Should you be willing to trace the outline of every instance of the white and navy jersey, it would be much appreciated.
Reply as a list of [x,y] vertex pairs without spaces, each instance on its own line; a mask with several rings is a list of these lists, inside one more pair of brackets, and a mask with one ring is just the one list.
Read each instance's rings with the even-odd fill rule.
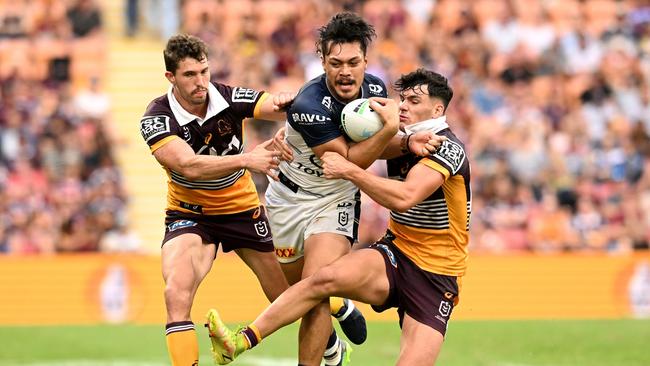
[[[318,195],[327,195],[335,192],[348,191],[354,193],[358,189],[350,182],[342,179],[328,180],[323,177],[322,163],[311,148],[328,142],[342,135],[348,140],[342,129],[340,116],[345,103],[337,99],[327,87],[325,73],[305,84],[296,97],[293,103],[287,112],[286,141],[292,148],[294,153],[294,160],[290,163],[281,162],[280,171],[296,184],[308,192]],[[378,97],[387,97],[387,92],[384,83],[378,78],[370,74],[365,74],[361,90],[361,98]]]
[[[141,135],[149,146],[152,153],[174,139],[184,139],[197,155],[237,155],[243,153],[243,119],[258,116],[261,104],[269,95],[261,91],[238,87],[232,87],[218,83],[211,83],[208,89],[209,101],[207,113],[204,119],[191,114],[182,107],[173,95],[171,86],[166,94],[155,99],[150,103],[140,122]],[[224,177],[212,180],[191,181],[180,173],[164,167],[169,178],[168,183],[167,210],[171,210],[211,215],[231,214],[252,209],[260,205],[259,198],[250,173],[245,169],[238,170]]]
[[434,153],[423,158],[410,154],[387,160],[388,178],[403,181],[415,164],[423,164],[443,175],[444,183],[426,199],[404,212],[390,211],[389,229],[396,237],[393,243],[419,267],[430,272],[452,276],[460,276],[464,275],[467,264],[471,207],[470,166],[463,144],[448,127],[445,116],[439,118],[418,123],[406,127],[411,132],[429,130],[448,138]]

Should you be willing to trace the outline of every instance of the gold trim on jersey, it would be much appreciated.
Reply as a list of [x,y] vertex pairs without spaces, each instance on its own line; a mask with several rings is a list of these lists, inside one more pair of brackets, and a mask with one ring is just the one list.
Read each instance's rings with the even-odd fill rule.
[[170,135],[160,140],[154,144],[150,146],[150,150],[152,154],[153,153],[158,149],[166,144],[172,140],[176,139],[174,138],[179,138],[179,136],[175,135]]
[[[251,177],[250,171],[242,170],[244,174],[232,184],[222,189],[214,189],[192,188],[186,187],[177,183],[171,179],[171,174],[168,170],[169,181],[168,179],[167,210],[174,210],[212,215],[230,214],[244,211],[259,207],[260,203],[256,188]],[[200,212],[191,210],[182,206],[200,207]]]
[[261,108],[266,98],[267,98],[271,95],[269,93],[265,92],[264,92],[256,104],[253,114],[253,118],[259,118]]

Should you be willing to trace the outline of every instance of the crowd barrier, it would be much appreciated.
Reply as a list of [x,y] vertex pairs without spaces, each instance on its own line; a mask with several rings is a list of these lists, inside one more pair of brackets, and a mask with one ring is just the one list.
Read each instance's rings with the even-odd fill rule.
[[[637,253],[632,255],[610,256],[602,254],[536,256],[532,255],[472,256],[469,262],[469,270],[463,281],[460,303],[455,311],[454,319],[588,319],[650,317],[650,253]],[[0,256],[0,325],[41,325],[119,323],[125,322],[141,324],[165,323],[164,296],[159,256],[85,254],[81,255],[33,256],[26,257],[12,256]],[[240,322],[251,320],[268,304],[254,276],[235,255],[219,253],[213,269],[200,288],[192,312],[192,318],[198,325],[210,307],[217,307],[227,321]],[[368,306],[361,306],[369,320],[396,320],[396,314],[393,310],[380,314],[374,313]]]

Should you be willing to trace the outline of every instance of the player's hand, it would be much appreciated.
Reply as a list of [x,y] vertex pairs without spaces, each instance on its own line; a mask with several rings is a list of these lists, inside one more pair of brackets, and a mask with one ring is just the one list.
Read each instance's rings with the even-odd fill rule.
[[376,97],[372,97],[368,99],[370,101],[369,105],[381,118],[384,124],[384,128],[388,129],[393,135],[398,132],[399,124],[399,120],[398,105],[393,99],[387,98]]
[[434,154],[437,150],[447,138],[444,136],[440,136],[431,131],[421,131],[411,135],[408,141],[409,146],[408,147],[409,151],[419,156],[426,156]]
[[339,154],[335,152],[328,151],[323,154],[320,159],[323,165],[323,169],[324,175],[327,179],[345,179],[347,173],[354,169],[358,167]]
[[273,138],[258,145],[251,151],[242,155],[244,162],[244,168],[248,169],[252,171],[268,175],[268,176],[277,181],[279,179],[276,172],[274,170],[278,169],[281,153],[280,151],[267,149],[273,144]]
[[274,95],[273,98],[273,110],[279,112],[286,111],[287,106],[290,106],[295,98],[296,94],[291,92],[281,92]]
[[290,146],[286,143],[285,138],[286,127],[281,127],[276,133],[273,138],[273,143],[266,149],[280,151],[281,154],[280,159],[289,162],[293,161],[293,152]]

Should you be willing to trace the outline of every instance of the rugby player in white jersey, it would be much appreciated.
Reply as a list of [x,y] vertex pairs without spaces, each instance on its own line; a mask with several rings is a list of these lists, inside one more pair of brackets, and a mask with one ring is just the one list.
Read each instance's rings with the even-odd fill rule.
[[[351,162],[365,169],[377,159],[398,156],[409,152],[408,139],[396,137],[399,122],[396,102],[387,98],[386,86],[379,78],[365,72],[367,65],[366,50],[375,34],[374,27],[355,14],[341,13],[336,15],[324,26],[320,28],[317,46],[325,73],[304,85],[287,111],[286,142],[293,150],[293,162],[280,164],[278,180],[270,183],[265,196],[277,257],[290,284],[295,283],[350,252],[351,245],[356,241],[360,212],[360,192],[353,183],[342,179],[332,180],[325,179],[320,158],[325,152],[337,152]],[[303,317],[299,333],[299,365],[318,365],[324,355],[326,365],[345,365],[350,346],[338,339],[329,319],[330,313],[340,309],[339,317],[348,317],[340,324],[349,326],[343,330],[351,341],[358,344],[366,339],[365,320],[350,300],[333,299],[332,305],[326,298]],[[341,129],[340,114],[346,103],[358,98],[371,98],[370,106],[383,117],[383,128],[367,140],[352,145]],[[424,134],[420,149],[432,138],[430,149],[441,142],[432,134]]]

